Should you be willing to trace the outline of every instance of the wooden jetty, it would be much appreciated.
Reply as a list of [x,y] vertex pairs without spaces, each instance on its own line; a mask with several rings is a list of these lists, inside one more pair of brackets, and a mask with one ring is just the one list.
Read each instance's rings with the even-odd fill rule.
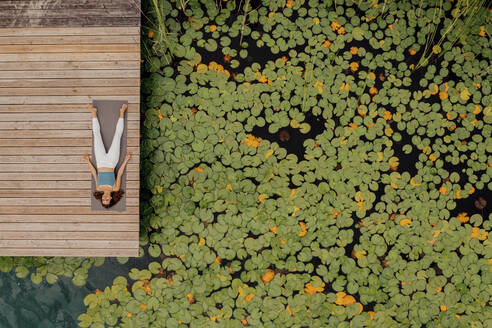
[[[0,0],[0,256],[138,256],[139,221],[140,51],[140,0]],[[129,104],[127,148],[133,155],[127,167],[126,211],[91,211],[91,174],[82,156],[91,152],[92,139],[91,118],[87,105],[94,100],[127,100]]]

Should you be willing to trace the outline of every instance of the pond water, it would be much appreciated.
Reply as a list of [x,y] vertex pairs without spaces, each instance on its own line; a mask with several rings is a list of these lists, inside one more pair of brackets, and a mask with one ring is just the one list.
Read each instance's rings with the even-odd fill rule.
[[87,310],[83,302],[86,295],[94,293],[97,288],[103,290],[106,286],[111,285],[114,278],[121,275],[126,277],[131,268],[144,268],[152,260],[146,256],[139,258],[130,258],[127,263],[122,265],[114,258],[106,258],[105,263],[99,267],[92,267],[89,271],[86,286],[78,287],[72,283],[71,278],[59,277],[58,282],[51,285],[44,281],[39,285],[34,284],[29,278],[17,278],[14,271],[7,274],[0,272],[0,328],[70,328],[77,327],[77,317]]

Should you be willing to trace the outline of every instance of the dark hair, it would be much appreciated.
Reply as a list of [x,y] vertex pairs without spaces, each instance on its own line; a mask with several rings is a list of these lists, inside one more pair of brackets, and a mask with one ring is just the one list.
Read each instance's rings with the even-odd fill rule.
[[104,193],[105,192],[97,191],[93,193],[93,194],[96,199],[101,200],[101,203],[103,207],[109,208],[113,206],[118,203],[121,199],[124,193],[123,189],[118,191],[112,191],[111,194],[112,199],[111,200],[109,204],[106,204],[108,205],[102,203],[102,197]]

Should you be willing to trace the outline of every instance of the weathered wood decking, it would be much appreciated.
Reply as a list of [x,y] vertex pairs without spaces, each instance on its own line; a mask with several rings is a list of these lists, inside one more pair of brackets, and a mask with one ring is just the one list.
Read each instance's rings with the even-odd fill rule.
[[[140,37],[140,0],[79,0],[17,1],[0,1],[0,255],[39,256],[138,256],[139,215]],[[90,205],[91,189],[91,175],[82,157],[84,153],[91,153],[92,136],[91,117],[86,106],[94,99],[129,100],[127,150],[133,154],[127,169],[127,211],[92,211]]]

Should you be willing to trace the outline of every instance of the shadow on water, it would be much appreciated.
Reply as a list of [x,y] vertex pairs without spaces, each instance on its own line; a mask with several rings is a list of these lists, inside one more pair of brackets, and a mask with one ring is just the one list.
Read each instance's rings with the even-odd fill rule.
[[148,255],[140,258],[129,258],[128,262],[123,265],[114,258],[106,258],[104,264],[99,267],[92,267],[89,271],[86,286],[78,287],[73,284],[70,278],[61,276],[57,283],[51,285],[44,281],[39,285],[34,284],[29,278],[17,278],[14,272],[6,273],[0,273],[0,328],[70,328],[77,327],[77,317],[86,311],[83,301],[86,296],[98,289],[104,290],[105,286],[110,286],[115,277],[121,275],[131,281],[128,277],[128,272],[133,268],[145,269],[152,260]]

